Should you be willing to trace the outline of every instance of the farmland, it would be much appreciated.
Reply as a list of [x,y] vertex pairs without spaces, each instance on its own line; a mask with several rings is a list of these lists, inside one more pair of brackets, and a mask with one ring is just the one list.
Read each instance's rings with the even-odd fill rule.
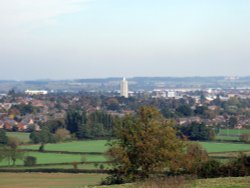
[[[86,162],[105,162],[106,160],[104,156],[102,155],[88,155],[70,154],[64,154],[46,153],[33,152],[29,152],[24,155],[29,156],[33,156],[37,158],[37,164],[53,164],[68,163],[77,162],[81,162],[82,155],[84,158],[86,158]],[[2,161],[0,164],[0,166],[7,166],[8,164],[8,162],[6,161]],[[23,161],[21,160],[19,160],[15,163],[18,165],[23,165]]]
[[228,152],[237,151],[235,152],[244,151],[250,151],[250,144],[236,143],[228,143],[212,142],[197,142],[200,143],[205,150],[209,153],[222,152]]
[[239,141],[239,137],[243,134],[250,134],[250,129],[220,129],[219,133],[216,135],[215,139],[217,140],[232,141]]
[[[0,168],[15,170],[26,170],[61,169],[70,170],[74,169],[73,162],[77,162],[77,169],[82,170],[88,170],[99,169],[99,165],[103,165],[104,168],[108,168],[111,166],[105,163],[109,160],[105,157],[104,153],[108,148],[106,140],[94,140],[92,141],[87,140],[83,141],[76,141],[52,144],[45,144],[45,152],[38,152],[39,145],[21,145],[20,149],[27,150],[24,156],[34,156],[37,160],[37,166],[25,167],[22,160],[18,160],[15,167],[6,167],[9,163],[6,161],[0,161]],[[45,173],[15,174],[4,173],[0,175],[1,187],[5,188],[14,187],[18,184],[18,187],[39,187],[60,187],[64,188],[73,187],[82,187],[86,185],[98,185],[102,179],[106,177],[106,174],[79,174],[77,175],[64,173],[48,174]],[[208,152],[211,157],[223,160],[227,160],[227,158],[232,158],[237,156],[239,151],[245,151],[248,155],[250,152],[250,144],[224,142],[197,142]],[[225,187],[243,187],[249,185],[250,179],[248,178],[232,178],[228,179],[218,179],[198,180],[193,183],[192,187],[206,187],[204,188],[216,187],[220,188]],[[105,186],[108,188],[134,188],[134,185],[126,185],[124,186]],[[12,135],[24,140],[27,135],[22,133],[12,133]],[[37,181],[33,182],[35,178]]]
[[[39,173],[23,173],[19,174],[11,173],[1,173],[0,176],[1,188],[10,188],[14,187],[23,188],[34,188],[32,187],[40,188],[44,188],[48,187],[53,188],[78,188],[80,187],[98,185],[102,179],[103,179],[108,175],[102,174],[63,174],[59,173],[55,174]],[[250,177],[246,177],[234,178],[231,177],[229,178],[204,179],[188,182],[187,183],[187,187],[200,188],[245,188],[250,186]],[[140,187],[140,184],[128,184],[126,185],[100,186],[96,187],[105,188],[133,188]]]
[[50,174],[40,173],[25,173],[19,174],[1,173],[0,176],[1,188],[11,188],[15,187],[22,188],[35,188],[33,187],[40,188],[48,187],[55,188],[76,188],[83,187],[86,185],[96,185],[100,183],[102,179],[106,177],[106,175],[104,174],[97,174],[99,175],[93,174],[64,174],[58,173],[54,174],[48,173]]
[[30,137],[30,133],[26,133],[16,132],[7,132],[7,136],[10,137],[14,137],[18,139],[18,141],[19,139],[21,143],[28,143],[30,140],[29,135]]
[[[77,141],[69,142],[54,144],[46,144],[45,147],[46,151],[58,151],[75,152],[104,152],[109,148],[106,146],[107,142],[106,140],[93,140],[91,141]],[[27,146],[22,146],[21,149],[27,149],[34,150],[38,150],[39,146],[40,145],[31,145]]]

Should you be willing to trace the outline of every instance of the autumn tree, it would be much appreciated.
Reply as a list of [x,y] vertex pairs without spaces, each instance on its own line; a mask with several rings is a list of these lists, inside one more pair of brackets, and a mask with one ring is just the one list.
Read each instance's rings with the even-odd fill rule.
[[111,143],[111,147],[108,152],[108,154],[114,162],[114,167],[113,174],[108,178],[106,183],[120,183],[129,182],[150,177],[152,175],[156,172],[163,172],[167,170],[175,170],[179,168],[179,159],[181,159],[184,151],[184,144],[176,136],[176,132],[172,126],[171,122],[165,120],[157,109],[150,107],[142,107],[135,116],[127,116],[115,126],[115,135],[117,139]]
[[60,128],[56,130],[55,134],[60,141],[66,140],[71,138],[70,132],[66,129],[62,128]]

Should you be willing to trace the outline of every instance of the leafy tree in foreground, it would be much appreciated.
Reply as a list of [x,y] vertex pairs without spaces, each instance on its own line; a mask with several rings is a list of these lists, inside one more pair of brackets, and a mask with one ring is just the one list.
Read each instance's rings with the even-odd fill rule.
[[120,183],[129,182],[150,177],[152,175],[156,172],[163,172],[167,170],[175,170],[179,169],[179,162],[183,156],[184,146],[183,142],[176,137],[176,133],[172,126],[171,122],[165,120],[157,109],[150,107],[142,107],[139,111],[136,116],[126,116],[115,128],[115,136],[117,137],[116,141],[111,143],[111,148],[108,152],[108,154],[114,162],[114,166],[113,175],[110,176],[105,183]]

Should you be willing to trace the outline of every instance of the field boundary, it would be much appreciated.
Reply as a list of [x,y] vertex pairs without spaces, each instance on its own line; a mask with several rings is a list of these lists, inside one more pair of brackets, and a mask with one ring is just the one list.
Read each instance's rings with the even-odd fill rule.
[[8,169],[0,168],[0,172],[3,173],[32,173],[36,172],[43,173],[80,173],[97,174],[107,174],[111,172],[108,170],[90,169],[55,169],[57,168],[49,169],[42,169],[44,168],[38,169]]
[[38,150],[28,149],[20,149],[19,151],[29,152],[33,152],[46,153],[50,153],[65,154],[69,154],[84,155],[103,155],[106,153],[98,152],[78,152],[62,151],[48,150],[42,151],[42,152]]

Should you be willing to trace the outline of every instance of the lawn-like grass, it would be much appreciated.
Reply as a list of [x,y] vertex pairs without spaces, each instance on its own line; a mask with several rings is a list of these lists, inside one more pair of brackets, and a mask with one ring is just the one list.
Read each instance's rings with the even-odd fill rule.
[[[86,159],[86,162],[104,162],[108,160],[103,156],[105,155],[87,155],[69,154],[62,154],[46,153],[32,152],[28,152],[24,154],[26,155],[24,156],[33,156],[37,158],[37,164],[50,164],[65,163],[80,162],[82,161],[82,157],[83,155]],[[0,166],[4,166],[8,165],[8,162],[5,160],[0,162]],[[17,160],[16,163],[16,165],[23,165],[23,161],[21,160]]]
[[218,152],[223,152],[240,151],[250,151],[250,144],[246,144],[240,143],[242,144],[234,143],[226,143],[210,142],[197,142],[200,143],[203,148],[209,153]]
[[102,174],[73,174],[51,173],[0,173],[0,187],[3,188],[79,188],[84,187],[87,185],[96,185],[100,184],[101,180],[105,178],[108,175]]
[[[108,149],[107,142],[108,141],[102,140],[94,140],[92,141],[78,141],[62,143],[52,144],[46,144],[45,146],[45,150],[48,151],[59,151],[80,152],[104,152]],[[238,143],[229,143],[209,142],[197,142],[202,145],[204,149],[206,149],[208,153],[217,152],[221,152],[240,151],[250,151],[250,144]],[[37,150],[39,147],[39,145],[29,145],[25,146],[21,146],[20,148],[25,149],[30,149]]]
[[14,137],[20,140],[20,142],[24,143],[28,143],[30,140],[29,135],[30,137],[30,133],[15,132],[7,132],[7,136],[10,137]]
[[227,136],[217,135],[215,138],[215,140],[221,141],[219,140],[224,141],[239,141],[239,136]]
[[250,129],[220,129],[219,133],[217,134],[220,135],[236,135],[240,136],[242,134],[246,133],[250,134]]
[[[68,164],[66,165],[50,165],[38,166],[34,166],[30,167],[22,166],[8,167],[8,169],[74,169],[73,165],[72,164]],[[101,169],[98,167],[102,164],[104,168],[105,169],[109,168],[112,166],[106,163],[98,163],[98,166],[97,166],[93,164],[79,164],[77,165],[77,169],[82,170],[80,169],[89,170],[97,170]]]
[[[106,144],[107,144],[107,141],[105,140],[92,140],[90,141],[75,141],[62,143],[52,144],[46,144],[45,146],[45,150],[48,151],[60,151],[77,152],[103,152],[107,151],[108,147]],[[19,148],[23,149],[27,149],[38,150],[40,146],[41,145],[25,145],[27,146],[22,146]]]

